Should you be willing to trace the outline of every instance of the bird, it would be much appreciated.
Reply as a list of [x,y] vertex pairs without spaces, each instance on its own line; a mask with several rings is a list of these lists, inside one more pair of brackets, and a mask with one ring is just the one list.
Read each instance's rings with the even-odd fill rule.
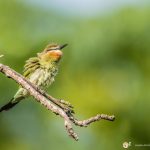
[[[55,76],[56,76],[58,71],[59,63],[63,55],[62,49],[68,45],[69,44],[58,45],[60,44],[55,43],[51,43],[47,45],[42,52],[39,53],[38,52],[36,57],[32,57],[27,60],[24,66],[23,75],[23,76],[40,89],[42,90],[46,90],[54,81]],[[13,98],[6,104],[0,108],[0,112],[9,110],[12,108],[22,100],[28,97],[29,95],[28,91],[22,87],[19,87],[19,88]]]

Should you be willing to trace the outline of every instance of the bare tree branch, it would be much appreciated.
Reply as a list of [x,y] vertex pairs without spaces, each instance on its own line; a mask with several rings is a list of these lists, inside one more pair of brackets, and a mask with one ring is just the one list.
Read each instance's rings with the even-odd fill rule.
[[105,114],[97,114],[97,115],[86,120],[81,121],[76,119],[73,117],[74,118],[70,117],[71,120],[72,118],[72,122],[76,125],[82,127],[86,127],[90,124],[94,122],[99,121],[103,119],[104,120],[114,121],[115,117],[114,115],[110,116]]
[[70,104],[71,103],[65,102],[67,101],[57,99],[49,95],[43,91],[38,88],[38,87],[34,85],[24,77],[9,67],[2,64],[0,64],[0,72],[1,72],[7,76],[8,78],[12,78],[14,80],[29,92],[29,94],[35,98],[35,100],[36,100],[46,107],[49,110],[63,118],[66,130],[69,133],[67,134],[73,138],[73,139],[78,140],[78,136],[77,135],[74,131],[72,125],[72,123],[78,126],[85,127],[92,123],[96,121],[103,120],[101,119],[106,120],[112,121],[116,118],[113,116],[111,116],[103,114],[99,114],[86,120],[81,121],[76,119],[73,114],[72,107]]

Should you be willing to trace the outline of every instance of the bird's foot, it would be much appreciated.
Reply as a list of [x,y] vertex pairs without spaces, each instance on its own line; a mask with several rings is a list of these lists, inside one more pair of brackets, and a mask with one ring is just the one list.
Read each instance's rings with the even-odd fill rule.
[[64,110],[66,113],[66,114],[70,116],[71,115],[75,113],[73,109],[66,107],[65,106]]
[[61,108],[69,115],[70,113],[70,116],[73,112],[74,114],[73,106],[67,101],[65,101],[61,99],[58,101],[57,100],[57,105],[61,107],[59,108]]
[[70,107],[68,108],[73,108],[73,107],[70,102],[60,99],[59,101],[61,104],[65,104],[63,105]]
[[[54,104],[58,106],[66,112],[66,114],[70,116],[70,114],[71,116],[73,112],[74,114],[73,106],[67,101],[60,99],[53,99],[53,100],[48,96],[50,95],[46,95],[48,99],[54,103]],[[38,90],[44,95],[45,95],[45,91],[40,89],[37,87],[37,91]]]

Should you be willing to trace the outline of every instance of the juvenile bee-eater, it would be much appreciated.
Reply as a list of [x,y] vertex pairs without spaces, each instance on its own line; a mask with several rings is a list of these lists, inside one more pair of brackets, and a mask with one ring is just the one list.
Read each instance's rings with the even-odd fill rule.
[[[61,58],[63,54],[61,50],[62,49],[68,45],[66,44],[62,45],[54,44],[50,44],[46,46],[46,48],[40,53],[38,53],[36,57],[29,58],[26,62],[24,68],[23,75],[32,83],[38,87],[43,90],[47,89],[48,86],[51,85],[52,82],[54,82],[54,78],[56,75],[58,71],[58,65]],[[18,91],[16,93],[12,99],[12,100],[2,107],[0,108],[0,112],[1,112],[5,110],[6,111],[13,107],[17,104],[23,99],[29,96],[29,94],[26,89],[22,88],[24,87],[19,87]]]

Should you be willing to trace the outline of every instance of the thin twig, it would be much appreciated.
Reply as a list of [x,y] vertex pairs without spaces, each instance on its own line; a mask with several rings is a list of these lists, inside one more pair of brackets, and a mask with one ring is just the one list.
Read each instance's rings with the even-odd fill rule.
[[[73,139],[78,140],[78,136],[77,135],[74,131],[72,126],[72,122],[73,123],[78,126],[85,127],[92,123],[96,121],[102,120],[114,121],[115,117],[104,114],[99,114],[86,120],[81,121],[76,119],[72,113],[72,111],[73,110],[69,109],[73,107],[67,102],[63,100],[59,100],[49,95],[44,91],[40,90],[37,86],[34,85],[24,77],[9,67],[2,64],[0,64],[0,71],[8,77],[13,79],[25,89],[29,92],[29,94],[35,98],[35,100],[36,100],[46,107],[47,109],[52,111],[53,113],[57,114],[63,118],[64,120],[65,127],[68,133],[68,135],[72,137]],[[65,107],[65,104],[67,106]],[[59,104],[61,103],[62,105]],[[70,107],[67,107],[68,106]]]
[[73,121],[75,125],[83,127],[86,127],[90,124],[97,121],[104,120],[114,121],[115,120],[115,116],[114,115],[110,116],[105,114],[99,114],[86,120],[81,121],[74,118],[75,117],[71,118],[73,117],[69,118],[73,120],[71,121]]

